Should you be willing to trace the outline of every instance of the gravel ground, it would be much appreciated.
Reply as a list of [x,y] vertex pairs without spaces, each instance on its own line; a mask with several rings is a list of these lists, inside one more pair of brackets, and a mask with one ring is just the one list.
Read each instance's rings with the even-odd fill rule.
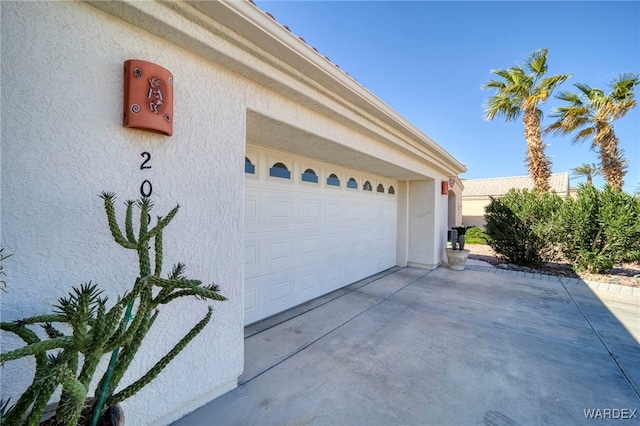
[[497,267],[514,270],[518,270],[558,276],[581,278],[586,281],[590,281],[610,283],[635,287],[640,287],[640,264],[634,264],[618,265],[611,270],[608,274],[600,274],[578,273],[574,272],[568,263],[548,263],[541,267],[535,269],[509,264],[499,258],[490,246],[486,245],[472,244],[466,244],[464,248],[470,250],[469,258],[487,262]]

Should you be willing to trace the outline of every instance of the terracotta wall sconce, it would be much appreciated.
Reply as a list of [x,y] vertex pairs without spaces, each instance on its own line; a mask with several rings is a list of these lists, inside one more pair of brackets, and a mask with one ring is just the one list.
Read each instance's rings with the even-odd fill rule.
[[448,181],[441,181],[441,195],[448,195],[449,186]]
[[123,127],[128,128],[133,128],[160,133],[171,136],[173,132],[173,76],[171,72],[160,66],[143,60],[126,60],[124,64],[124,114]]

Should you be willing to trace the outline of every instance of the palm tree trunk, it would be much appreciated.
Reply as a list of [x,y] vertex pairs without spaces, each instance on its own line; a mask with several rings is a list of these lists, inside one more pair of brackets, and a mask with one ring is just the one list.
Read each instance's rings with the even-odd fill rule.
[[524,126],[524,135],[527,142],[527,157],[526,162],[528,169],[530,175],[534,181],[535,190],[536,189],[542,192],[546,192],[550,189],[551,162],[544,152],[544,144],[541,137],[541,119],[539,111],[535,108],[529,108],[524,110],[523,118]]
[[622,187],[624,182],[625,166],[625,162],[622,157],[622,153],[618,147],[618,140],[612,128],[607,125],[602,126],[598,123],[597,128],[597,133],[594,139],[597,143],[599,156],[600,157],[602,173],[605,180],[615,191],[622,191]]

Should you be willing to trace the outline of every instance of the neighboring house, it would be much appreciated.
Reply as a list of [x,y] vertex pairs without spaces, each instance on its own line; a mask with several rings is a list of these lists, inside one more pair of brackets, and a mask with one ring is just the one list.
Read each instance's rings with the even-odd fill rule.
[[[123,220],[124,201],[149,194],[159,215],[180,204],[181,209],[163,236],[167,268],[179,261],[186,262],[190,276],[218,284],[229,301],[214,304],[214,319],[151,385],[123,404],[129,425],[167,424],[233,388],[243,370],[244,326],[393,266],[436,267],[442,263],[448,228],[459,221],[462,185],[456,176],[466,171],[463,164],[306,43],[248,1],[133,1],[39,2],[0,2],[2,48],[1,247],[13,255],[6,266],[8,294],[2,296],[3,322],[46,312],[75,285],[92,280],[103,288],[110,299],[130,288],[138,270],[130,255],[111,240],[99,192],[115,191]],[[123,63],[132,58],[159,64],[173,73],[173,136],[123,127]],[[180,300],[180,311],[158,316],[142,358],[132,365],[131,377],[139,375],[176,343],[206,313],[207,303]],[[2,397],[16,396],[29,379],[26,367],[6,364],[2,373]],[[161,92],[151,92],[155,108],[163,108]],[[16,343],[2,340],[3,351]]]
[[[535,187],[531,176],[516,176],[514,177],[491,178],[471,180],[463,179],[464,189],[462,196],[462,220],[465,226],[473,226],[484,227],[486,223],[484,218],[485,212],[485,208],[490,202],[490,197],[498,197],[504,195],[511,189],[527,189],[531,190]],[[552,174],[550,180],[550,190],[555,192],[564,199],[568,197],[570,192],[569,181],[569,173],[564,172]]]

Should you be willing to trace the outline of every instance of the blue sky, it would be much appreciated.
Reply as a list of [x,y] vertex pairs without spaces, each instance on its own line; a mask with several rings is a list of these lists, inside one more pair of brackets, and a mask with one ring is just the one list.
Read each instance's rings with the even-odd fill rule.
[[[521,119],[506,123],[502,117],[489,122],[484,119],[483,104],[492,92],[480,89],[494,75],[489,71],[524,64],[524,59],[532,52],[543,47],[548,49],[548,75],[572,73],[572,77],[558,89],[575,91],[573,83],[584,83],[604,90],[613,78],[624,72],[640,73],[640,2],[546,1],[527,2],[485,1],[256,1],[256,6],[269,13],[325,56],[466,165],[469,170],[460,177],[471,179],[524,175],[528,174],[524,162],[526,145]],[[630,166],[625,177],[624,191],[633,192],[640,188],[640,105],[613,125]],[[597,156],[588,143],[573,145],[570,137],[549,136],[544,137],[553,172],[568,172],[584,163],[598,163]],[[545,115],[543,126],[551,123],[551,109],[561,103],[553,97],[540,107]],[[571,185],[576,186],[584,178],[572,178]],[[604,185],[602,178],[595,178],[595,186]],[[636,98],[640,100],[640,88],[636,88]]]

